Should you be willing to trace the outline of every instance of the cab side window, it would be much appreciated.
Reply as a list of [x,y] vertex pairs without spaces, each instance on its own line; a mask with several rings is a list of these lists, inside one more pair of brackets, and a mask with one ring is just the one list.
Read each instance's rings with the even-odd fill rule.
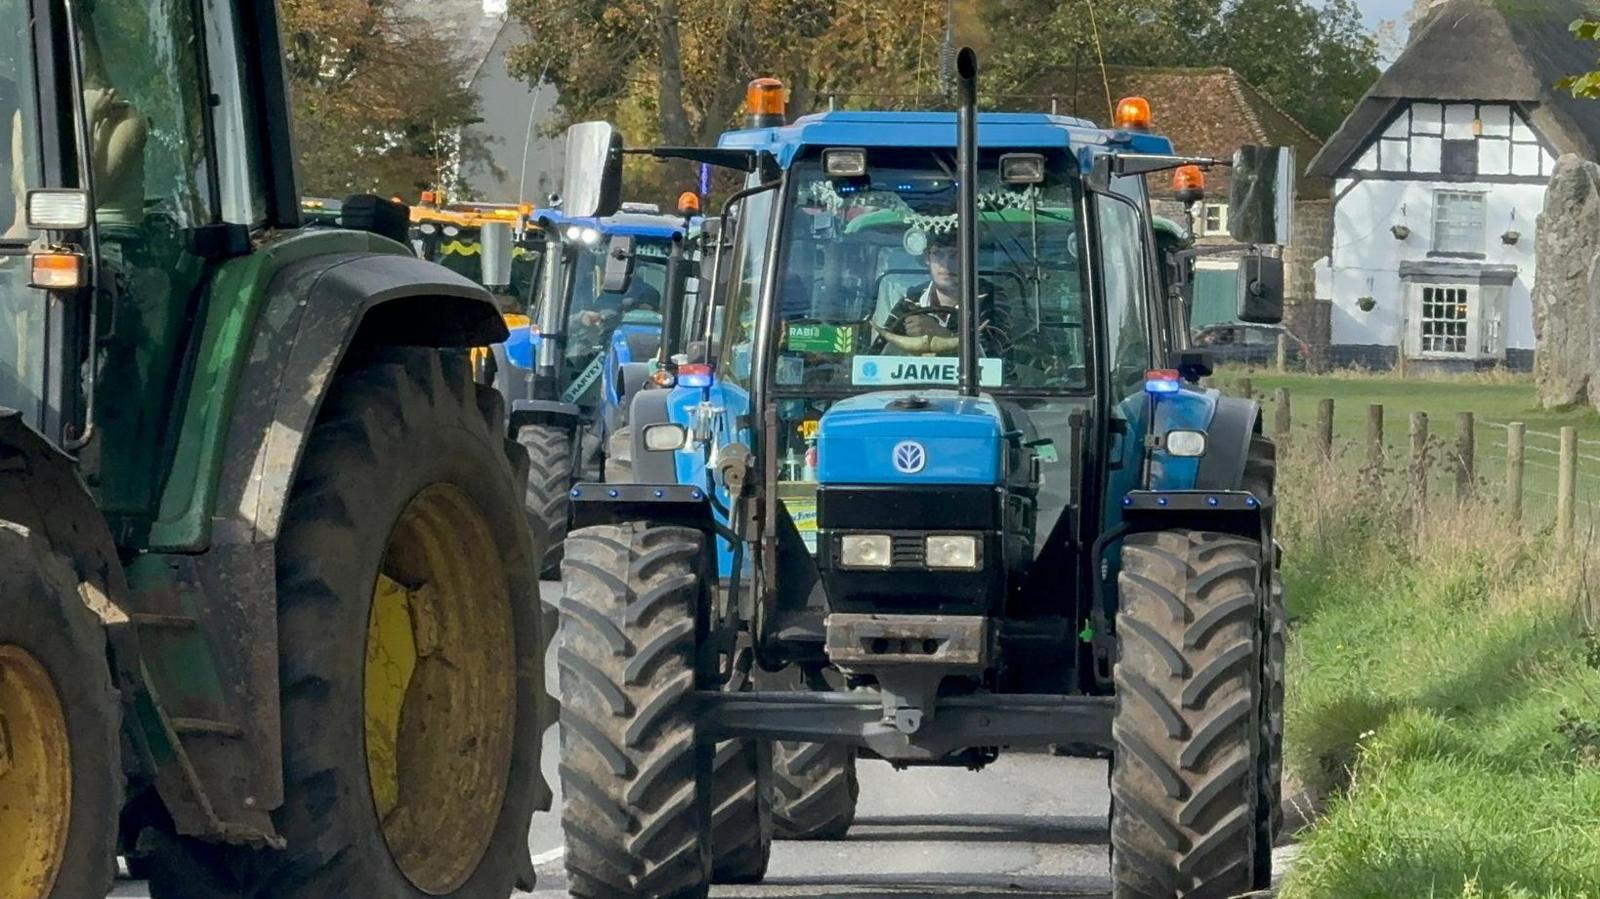
[[1106,326],[1111,366],[1111,387],[1114,400],[1136,392],[1152,362],[1147,279],[1139,217],[1133,206],[1113,199],[1098,197],[1103,289],[1105,293]]

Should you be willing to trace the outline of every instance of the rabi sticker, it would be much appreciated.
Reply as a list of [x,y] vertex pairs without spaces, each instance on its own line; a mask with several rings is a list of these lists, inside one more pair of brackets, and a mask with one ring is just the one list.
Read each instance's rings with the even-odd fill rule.
[[[958,379],[959,360],[953,357],[878,356],[857,356],[853,358],[852,384],[858,386],[891,386],[905,384],[956,384]],[[997,387],[1003,384],[1002,359],[979,359],[979,378],[981,386]]]

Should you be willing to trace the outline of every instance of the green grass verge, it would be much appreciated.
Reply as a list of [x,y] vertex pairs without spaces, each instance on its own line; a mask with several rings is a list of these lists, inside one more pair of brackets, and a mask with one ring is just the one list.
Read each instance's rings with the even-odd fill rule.
[[[1442,503],[1419,524],[1409,519],[1409,502],[1385,487],[1357,490],[1350,466],[1310,464],[1301,450],[1285,457],[1280,487],[1287,595],[1295,618],[1289,659],[1288,748],[1291,774],[1325,800],[1325,815],[1301,834],[1304,851],[1281,892],[1285,899],[1355,899],[1359,897],[1600,897],[1600,640],[1589,630],[1600,608],[1592,601],[1594,554],[1558,551],[1538,535],[1526,536],[1490,506]],[[1416,401],[1413,392],[1400,392],[1395,402]]]

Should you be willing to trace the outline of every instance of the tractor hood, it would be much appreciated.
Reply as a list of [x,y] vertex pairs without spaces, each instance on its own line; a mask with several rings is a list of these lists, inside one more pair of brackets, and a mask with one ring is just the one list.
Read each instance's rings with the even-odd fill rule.
[[862,484],[972,484],[998,485],[1003,482],[1004,430],[1001,409],[988,397],[963,397],[951,391],[881,391],[845,399],[833,405],[822,417],[818,431],[818,481],[825,485]]

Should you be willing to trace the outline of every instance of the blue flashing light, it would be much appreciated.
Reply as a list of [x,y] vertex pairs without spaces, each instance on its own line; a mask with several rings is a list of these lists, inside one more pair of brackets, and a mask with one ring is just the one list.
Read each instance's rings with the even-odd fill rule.
[[608,491],[608,496],[611,498],[617,498],[619,495],[619,491],[613,489]]
[[710,388],[714,382],[714,373],[712,367],[707,364],[686,364],[678,367],[676,376],[678,386],[692,388]]
[[1152,395],[1169,395],[1178,393],[1181,389],[1181,376],[1176,370],[1168,369],[1147,370],[1145,382],[1145,391]]
[[576,498],[581,497],[581,490],[577,488],[573,488],[570,492],[571,497]]
[[1134,503],[1132,497],[1125,496],[1122,501],[1123,506],[1130,506]]
[[702,497],[701,491],[696,489],[692,490],[690,495],[692,500],[699,501]]
[[1246,498],[1246,505],[1252,507],[1257,506],[1257,500],[1252,496]]
[[1219,500],[1215,497],[1208,497],[1207,499],[1208,505],[1215,507],[1219,504]]
[[1163,496],[1164,497],[1158,497],[1157,502],[1159,505],[1164,506],[1168,505],[1169,501],[1168,498]]

